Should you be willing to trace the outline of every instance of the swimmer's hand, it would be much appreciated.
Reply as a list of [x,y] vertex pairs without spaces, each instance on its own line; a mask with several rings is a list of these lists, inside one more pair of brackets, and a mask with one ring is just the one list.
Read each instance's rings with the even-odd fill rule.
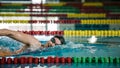
[[25,50],[30,46],[27,45],[23,45],[23,47],[18,50],[15,51],[14,54],[19,54]]
[[13,55],[15,54],[9,50],[0,50],[0,56],[3,56],[1,57]]
[[13,53],[18,54],[22,52],[22,50],[20,49],[16,51]]
[[51,41],[48,41],[45,45],[45,47],[51,47],[55,46],[54,43],[53,45]]

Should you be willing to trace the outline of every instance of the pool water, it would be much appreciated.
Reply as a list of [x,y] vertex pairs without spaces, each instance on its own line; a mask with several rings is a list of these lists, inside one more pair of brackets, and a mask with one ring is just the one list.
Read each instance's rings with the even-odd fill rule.
[[72,64],[65,63],[67,64],[10,64],[0,65],[0,68],[120,68],[120,65],[118,64],[113,64],[105,63],[101,64],[97,63],[99,64],[95,63],[78,63],[80,64],[76,63],[70,63]]
[[[74,43],[76,42],[67,41],[66,45],[60,45],[53,47],[46,48],[38,50],[31,52],[26,52],[16,55],[10,56],[13,57],[29,56],[38,57],[46,57],[50,56],[55,57],[55,56],[62,57],[120,57],[120,44],[116,43],[118,44],[113,43],[115,44],[107,43],[86,43],[80,42]],[[51,68],[88,68],[86,67],[93,68],[120,68],[120,64],[104,63],[81,63],[83,64],[79,63],[66,63],[62,64],[18,64],[14,65],[12,64],[8,64],[0,65],[1,66],[0,68],[5,68],[10,67],[15,68],[19,67],[24,68],[33,68],[31,67],[38,68],[48,68],[46,67]],[[0,38],[0,47],[2,50],[6,50],[8,49],[12,51],[14,51],[20,48],[22,44],[22,43],[19,42],[14,40],[7,37],[3,37],[5,36],[1,37]],[[40,41],[43,43],[45,43],[45,41]]]

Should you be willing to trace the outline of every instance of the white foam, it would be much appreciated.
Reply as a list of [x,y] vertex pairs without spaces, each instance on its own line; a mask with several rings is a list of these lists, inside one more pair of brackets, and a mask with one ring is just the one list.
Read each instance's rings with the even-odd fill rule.
[[96,43],[97,39],[96,36],[92,36],[91,38],[88,38],[88,42],[91,43]]

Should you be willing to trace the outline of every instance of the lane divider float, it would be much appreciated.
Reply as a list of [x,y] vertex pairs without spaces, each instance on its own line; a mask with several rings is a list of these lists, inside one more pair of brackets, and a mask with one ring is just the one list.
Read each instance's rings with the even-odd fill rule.
[[89,19],[87,20],[0,20],[0,23],[50,23],[63,24],[80,24],[78,23],[83,24],[120,24],[120,19],[101,19],[103,20],[97,19]]
[[120,36],[120,30],[71,30],[57,31],[21,31],[17,30],[20,32],[27,33],[25,34],[38,35],[58,35],[71,36],[94,36],[92,35],[97,36],[111,37],[116,37]]
[[22,57],[16,58],[18,57],[12,58],[8,57],[10,58],[2,57],[2,59],[0,59],[0,64],[33,64],[31,63],[37,64],[42,63],[40,64],[49,63],[117,63],[115,64],[119,63],[118,64],[120,63],[120,58],[118,57],[54,57],[48,56],[47,58],[41,57]]

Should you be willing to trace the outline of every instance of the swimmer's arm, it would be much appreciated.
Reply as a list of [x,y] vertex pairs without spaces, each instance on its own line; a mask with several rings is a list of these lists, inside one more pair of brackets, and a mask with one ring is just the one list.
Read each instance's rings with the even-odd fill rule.
[[0,50],[0,56],[4,57],[5,56],[9,56],[18,54],[22,52],[29,47],[26,45],[23,46],[23,47],[18,50],[14,52],[12,52],[9,50]]
[[28,45],[24,45],[23,47],[18,50],[15,51],[14,54],[18,54],[22,52],[28,48],[30,46]]
[[10,56],[15,54],[15,53],[8,50],[3,51],[5,50],[0,50],[0,56],[4,57],[5,56]]

